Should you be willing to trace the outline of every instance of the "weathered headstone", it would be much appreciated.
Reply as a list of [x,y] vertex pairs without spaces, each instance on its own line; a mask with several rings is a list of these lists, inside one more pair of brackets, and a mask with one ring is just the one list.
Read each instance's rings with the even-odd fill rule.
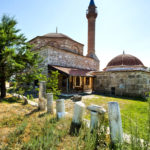
[[76,102],[74,106],[74,110],[73,117],[70,129],[70,134],[76,134],[77,133],[78,134],[80,128],[82,123],[83,116],[85,109],[85,104],[81,102]]
[[38,108],[39,106],[39,110],[45,110],[46,108],[46,82],[45,81],[41,81],[39,87],[39,101],[38,106],[39,104]]
[[99,114],[97,112],[91,111],[91,115],[90,126],[91,129],[96,129],[98,126],[99,118]]
[[95,105],[91,105],[86,108],[91,111],[91,114],[90,127],[92,131],[93,129],[98,127],[99,121],[101,119],[103,119],[104,115],[106,112],[106,110],[101,106]]
[[108,111],[109,119],[110,135],[112,144],[114,145],[118,143],[121,143],[123,140],[123,136],[122,123],[121,119],[120,110],[119,106],[117,102],[109,102],[108,105]]
[[56,114],[58,119],[65,117],[65,108],[64,99],[59,99],[57,100],[56,101]]
[[53,114],[53,93],[47,93],[47,112]]

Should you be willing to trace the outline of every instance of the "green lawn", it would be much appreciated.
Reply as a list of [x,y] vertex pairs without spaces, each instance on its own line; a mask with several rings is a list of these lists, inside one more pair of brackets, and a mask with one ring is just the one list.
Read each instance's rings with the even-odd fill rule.
[[[149,103],[145,101],[136,100],[132,99],[122,98],[111,97],[96,95],[95,94],[93,98],[84,98],[83,102],[87,105],[94,104],[102,106],[107,110],[108,110],[108,102],[114,101],[119,103],[121,113],[123,129],[124,129],[124,132],[129,133],[131,133],[132,132],[131,129],[134,130],[133,132],[137,131],[138,133],[139,131],[138,136],[145,138],[146,135],[147,137],[148,130],[149,129],[147,129],[149,125],[148,120],[150,117],[148,113],[149,107]],[[106,114],[106,117],[108,117],[108,114]]]

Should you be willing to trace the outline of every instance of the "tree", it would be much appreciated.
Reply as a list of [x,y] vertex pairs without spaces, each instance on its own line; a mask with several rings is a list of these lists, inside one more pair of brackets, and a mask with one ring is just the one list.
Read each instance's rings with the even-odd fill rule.
[[38,74],[42,71],[38,68],[38,64],[42,61],[38,54],[34,54],[31,50],[32,47],[25,41],[27,40],[23,34],[20,34],[20,30],[16,28],[17,23],[15,19],[4,15],[1,20],[0,25],[0,84],[1,94],[1,98],[4,98],[6,95],[6,87],[5,82],[10,80],[12,79],[19,82],[21,84],[17,84],[19,85],[23,84],[25,82],[30,82],[36,79],[39,75]]
[[53,93],[54,97],[54,99],[57,99],[57,95],[58,97],[60,95],[60,91],[58,87],[58,81],[59,83],[58,79],[59,73],[58,71],[51,71],[51,74],[50,72],[49,76],[46,81],[47,81],[46,87],[47,91],[45,92],[49,93]]

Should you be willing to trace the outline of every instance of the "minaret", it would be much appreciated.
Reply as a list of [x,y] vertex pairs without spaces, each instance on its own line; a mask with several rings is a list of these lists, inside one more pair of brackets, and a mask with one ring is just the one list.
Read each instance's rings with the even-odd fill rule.
[[88,8],[86,16],[88,20],[88,52],[87,56],[92,58],[96,60],[98,60],[98,59],[95,53],[95,25],[97,14],[97,9],[96,9],[97,7],[95,5],[94,0],[91,0]]

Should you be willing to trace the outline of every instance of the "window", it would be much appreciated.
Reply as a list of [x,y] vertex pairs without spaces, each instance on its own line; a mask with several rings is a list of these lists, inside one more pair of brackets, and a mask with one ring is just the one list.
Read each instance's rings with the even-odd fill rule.
[[88,77],[86,77],[86,85],[89,85],[90,83],[90,78]]
[[80,77],[78,75],[76,78],[76,86],[80,86]]

